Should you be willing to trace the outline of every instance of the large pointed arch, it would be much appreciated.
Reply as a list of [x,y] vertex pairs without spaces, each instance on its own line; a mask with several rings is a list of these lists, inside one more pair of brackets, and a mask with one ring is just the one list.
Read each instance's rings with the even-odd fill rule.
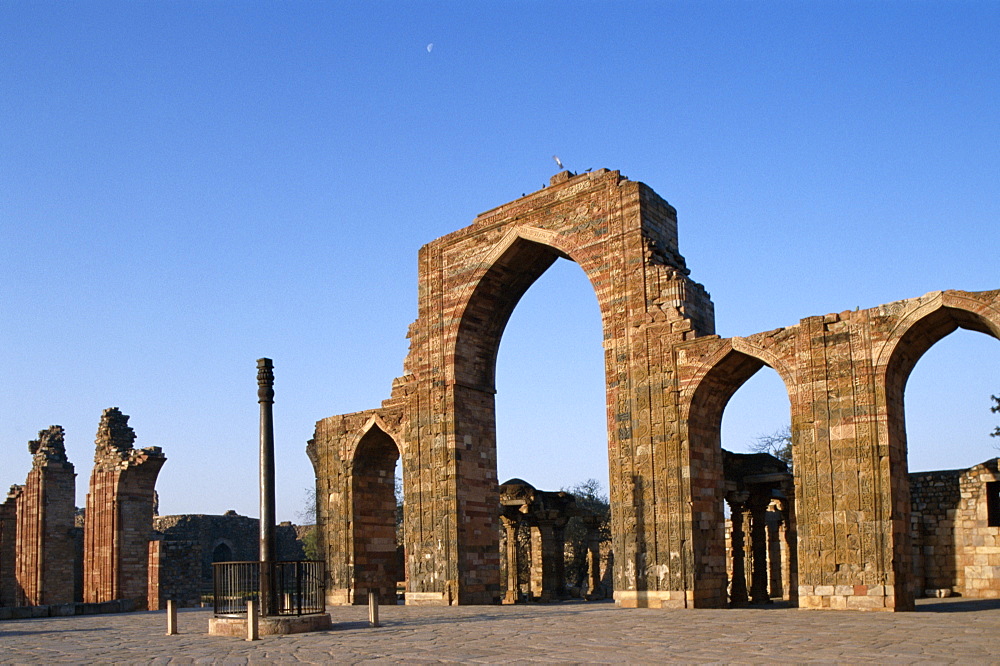
[[450,341],[454,362],[446,369],[453,374],[449,379],[463,386],[494,393],[496,357],[503,332],[516,305],[531,286],[558,258],[565,258],[580,265],[594,290],[604,326],[607,319],[604,304],[596,295],[598,287],[588,266],[576,257],[576,249],[555,232],[526,226],[519,226],[507,232],[478,265],[475,276],[456,301],[462,306],[454,339]]

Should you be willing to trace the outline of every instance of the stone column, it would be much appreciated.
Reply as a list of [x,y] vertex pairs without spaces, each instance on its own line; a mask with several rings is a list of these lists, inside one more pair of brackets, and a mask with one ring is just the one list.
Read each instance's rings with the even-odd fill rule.
[[16,558],[17,582],[19,589],[19,605],[47,605],[74,602],[74,559],[75,551],[72,533],[75,513],[75,469],[66,457],[62,426],[53,426],[40,432],[38,440],[29,442],[29,451],[33,454],[32,469],[16,500],[17,526]]
[[561,598],[561,591],[564,586],[564,572],[565,568],[564,551],[564,534],[566,518],[560,516],[558,511],[540,511],[536,513],[535,524],[532,533],[533,564],[536,563],[535,554],[537,550],[537,569],[533,565],[533,593],[537,582],[538,601],[547,602]]
[[555,599],[566,599],[565,552],[565,530],[568,520],[565,516],[561,516],[554,521],[553,528],[552,556],[553,564],[551,585]]
[[746,500],[746,493],[736,493],[726,498],[731,514],[731,547],[732,569],[730,591],[730,607],[742,607],[748,604],[745,564],[744,515],[744,504]]
[[583,518],[584,523],[587,528],[586,537],[587,565],[588,569],[586,582],[587,588],[583,595],[587,599],[596,599],[602,596],[599,591],[601,583],[600,566],[600,535],[597,528],[598,518],[591,516]]
[[17,525],[16,516],[16,497],[20,490],[21,486],[12,486],[5,500],[0,506],[0,607],[15,606],[17,597],[16,572],[15,562]]
[[506,591],[502,604],[514,604],[518,602],[520,593],[519,577],[518,573],[519,565],[519,551],[517,533],[520,522],[519,518],[502,515],[501,521],[505,529],[506,539],[506,564],[507,568]]
[[117,408],[110,408],[103,411],[96,439],[95,463],[91,475],[86,507],[84,542],[84,602],[100,602],[121,599],[132,599],[137,610],[146,609],[148,598],[149,541],[151,537],[155,483],[159,472],[166,460],[159,446],[134,450],[135,433],[128,425],[128,417]]
[[785,595],[782,576],[784,562],[782,555],[783,522],[780,512],[773,510],[766,511],[767,542],[769,585],[769,596],[781,598]]
[[794,604],[798,604],[798,559],[796,519],[794,507],[794,491],[790,482],[784,490],[786,497],[779,505],[783,518],[782,567],[782,581],[783,587],[786,591],[786,598]]
[[754,604],[764,604],[771,603],[768,593],[768,570],[767,559],[768,549],[766,519],[767,508],[770,503],[770,489],[762,489],[752,493],[749,503],[749,507],[751,519],[751,531],[750,536],[752,555],[752,564],[750,600]]

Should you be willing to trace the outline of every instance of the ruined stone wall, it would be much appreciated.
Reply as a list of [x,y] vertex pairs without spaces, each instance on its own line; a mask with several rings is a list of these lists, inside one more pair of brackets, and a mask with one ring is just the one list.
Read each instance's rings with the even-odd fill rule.
[[75,474],[73,465],[66,458],[63,429],[58,425],[39,432],[39,439],[28,443],[29,450],[33,456],[32,466],[25,483],[15,494],[17,533],[15,552],[17,589],[17,605],[24,606],[61,604],[74,602],[74,548],[72,532],[74,526]]
[[[388,399],[380,409],[332,417],[317,423],[315,435],[306,448],[316,471],[318,540],[320,549],[326,556],[328,581],[327,602],[333,604],[367,603],[367,592],[371,589],[385,599],[395,595],[396,583],[407,575],[395,566],[396,556],[394,472],[400,444],[399,433],[402,410]],[[425,515],[415,515],[407,505],[406,523],[420,524]],[[404,460],[403,477],[408,476]]]
[[494,603],[500,598],[493,371],[500,338],[509,316],[524,292],[560,256],[579,263],[595,290],[604,329],[615,598],[621,605],[665,607],[720,606],[726,604],[726,560],[722,508],[721,418],[730,397],[765,364],[778,372],[788,391],[794,455],[797,547],[797,571],[790,592],[804,608],[912,609],[915,589],[902,391],[916,362],[937,341],[961,327],[1000,338],[1000,292],[945,291],[867,309],[807,317],[785,328],[726,340],[714,335],[713,304],[702,286],[692,281],[678,249],[676,211],[650,189],[604,169],[587,175],[557,174],[547,188],[479,215],[472,225],[435,240],[420,250],[418,319],[409,327],[410,352],[383,408],[319,421],[308,450],[316,471],[320,523],[334,587],[349,596],[355,573],[358,504],[352,494],[353,455],[378,418],[393,424],[379,426],[399,446],[404,473],[409,603]]
[[[164,589],[182,589],[187,584],[173,578],[174,572],[183,570],[185,581],[190,579],[195,588],[202,593],[211,592],[213,583],[212,564],[216,561],[257,561],[259,557],[259,519],[238,515],[234,510],[222,515],[189,514],[154,517],[152,524],[154,530],[165,543],[159,548],[169,556],[182,547],[174,544],[194,544],[197,554],[190,569],[184,569],[188,564],[170,564],[166,569],[166,575],[160,575],[161,585]],[[276,548],[275,557],[280,561],[304,560],[304,552],[295,526],[286,521],[276,526],[275,534]],[[161,592],[162,600],[170,597]]]
[[166,459],[159,447],[150,447],[139,450],[133,448],[135,434],[128,424],[128,417],[115,407],[103,411],[96,439],[95,464],[91,475],[85,515],[84,572],[84,602],[96,602],[124,599],[133,600],[137,609],[145,608],[147,597],[149,552],[148,544],[152,531],[154,491],[157,476]]
[[926,590],[941,590],[958,591],[957,568],[955,546],[955,514],[961,499],[960,480],[963,470],[945,470],[909,474],[909,480],[912,510],[911,521],[913,528],[913,555],[914,585],[918,597]]
[[804,318],[797,325],[743,338],[696,340],[676,347],[680,380],[685,392],[686,431],[693,451],[712,450],[718,445],[722,412],[733,393],[764,364],[775,369],[788,388],[792,427],[798,541],[798,601],[803,607],[904,610],[912,608],[914,592],[909,486],[906,470],[906,440],[903,413],[903,389],[914,364],[933,344],[960,327],[1000,337],[1000,291],[972,293],[948,290],[864,310]]
[[[1000,595],[1000,514],[999,505],[1000,459],[995,458],[967,470],[962,474],[959,481],[961,498],[955,513],[956,547],[956,586],[960,587],[960,594],[965,597],[999,599]],[[989,506],[991,499],[987,493],[992,493],[993,510]]]
[[16,606],[18,595],[18,588],[16,576],[16,537],[17,533],[16,502],[16,496],[19,492],[19,486],[12,486],[4,501],[0,506],[0,607]]
[[201,544],[195,541],[171,540],[156,538],[149,541],[147,609],[152,610],[165,609],[167,600],[171,599],[175,601],[178,607],[200,607],[203,584],[201,575],[202,557]]

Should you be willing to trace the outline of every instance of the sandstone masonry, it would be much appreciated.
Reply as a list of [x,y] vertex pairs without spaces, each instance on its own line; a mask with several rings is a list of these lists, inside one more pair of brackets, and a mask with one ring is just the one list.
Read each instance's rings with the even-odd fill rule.
[[561,172],[542,190],[479,215],[470,226],[433,241],[419,250],[419,316],[409,329],[410,351],[389,398],[379,408],[321,420],[307,449],[316,473],[322,541],[328,563],[331,602],[349,603],[377,568],[387,537],[381,480],[391,478],[396,455],[401,459],[405,491],[407,603],[497,603],[500,597],[494,390],[495,358],[506,322],[523,293],[560,256],[582,267],[597,295],[604,329],[615,599],[623,606],[718,607],[728,603],[723,506],[725,489],[720,434],[723,409],[736,390],[765,364],[777,370],[788,391],[791,407],[797,535],[797,594],[800,607],[903,611],[912,608],[915,591],[902,390],[913,366],[927,349],[960,326],[1000,338],[1000,292],[945,291],[866,309],[809,317],[787,327],[749,336],[724,339],[714,334],[714,308],[706,290],[692,279],[678,248],[676,210],[646,186],[604,169],[580,175]]
[[85,516],[84,575],[84,602],[99,602],[121,599],[133,600],[137,609],[144,609],[147,605],[149,547],[152,525],[155,480],[166,459],[159,447],[151,447],[139,450],[133,448],[135,434],[128,424],[128,417],[115,408],[108,408],[102,415],[96,438],[95,464],[91,476]]

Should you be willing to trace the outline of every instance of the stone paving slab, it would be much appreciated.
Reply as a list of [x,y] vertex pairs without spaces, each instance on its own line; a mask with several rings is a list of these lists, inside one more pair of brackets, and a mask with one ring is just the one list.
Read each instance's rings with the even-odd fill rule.
[[335,629],[307,634],[268,636],[256,642],[206,635],[210,610],[194,609],[179,611],[179,636],[165,636],[165,612],[13,620],[0,623],[0,664],[108,663],[189,664],[340,663],[632,663],[840,663],[875,662],[889,664],[938,663],[1000,663],[1000,601],[936,600],[920,604],[918,612],[897,614],[787,609],[677,610],[622,609],[608,603],[571,603],[527,606],[381,607],[381,628],[369,628],[365,606],[331,608]]

